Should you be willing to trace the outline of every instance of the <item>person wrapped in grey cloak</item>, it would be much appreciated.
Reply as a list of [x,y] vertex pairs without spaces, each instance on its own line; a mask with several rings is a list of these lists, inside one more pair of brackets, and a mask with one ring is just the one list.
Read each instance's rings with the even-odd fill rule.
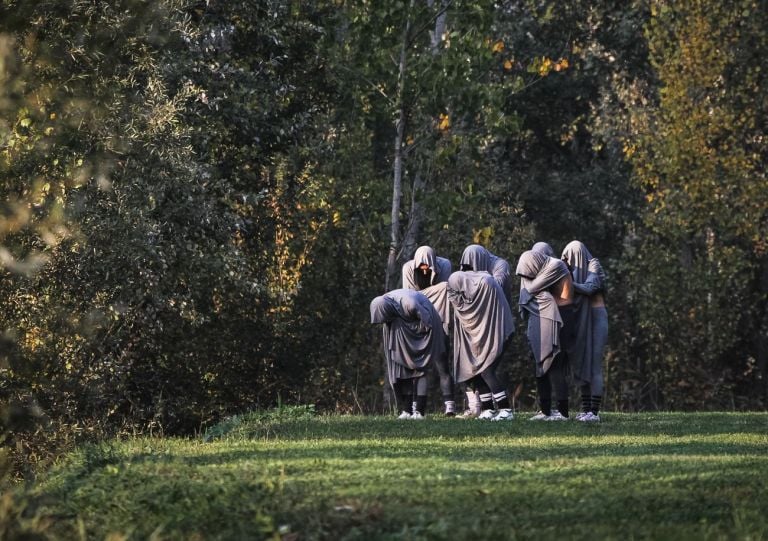
[[[491,274],[502,289],[505,298],[510,308],[514,305],[512,295],[513,287],[511,268],[508,261],[492,253],[484,247],[478,244],[473,244],[466,247],[462,254],[460,261],[460,271],[483,271]],[[467,402],[467,409],[459,416],[465,418],[479,416],[482,410],[479,392],[470,385],[463,385]]]
[[541,241],[536,243],[532,246],[531,250],[535,252],[539,252],[549,257],[555,257],[555,253],[552,247],[546,242]]
[[[418,291],[425,295],[432,303],[441,318],[445,335],[449,338],[452,315],[451,306],[447,298],[446,283],[452,271],[450,260],[436,255],[434,249],[429,246],[420,246],[415,252],[413,259],[405,263],[402,268],[402,276],[403,288]],[[448,363],[448,350],[446,338],[446,354],[434,361],[433,365],[437,372],[444,404],[444,412],[446,416],[455,416],[455,405],[453,379],[450,373]]]
[[[572,332],[574,322],[573,301],[574,297],[571,276],[564,262],[538,251],[528,250],[521,255],[516,270],[521,282],[519,305],[521,313],[528,322],[527,337],[535,363],[535,371],[539,404],[541,409],[531,420],[564,421],[569,417],[568,404],[568,386],[566,378],[567,360],[563,350],[563,341],[569,341],[568,333]],[[552,410],[552,388],[554,384],[557,400],[557,410]]]
[[371,324],[383,324],[383,347],[387,365],[389,381],[394,391],[400,412],[399,419],[424,419],[427,397],[427,385],[425,373],[431,363],[444,354],[446,341],[441,320],[434,307],[427,297],[416,291],[405,289],[396,289],[376,298],[370,303]]
[[576,319],[576,335],[569,348],[568,354],[573,375],[581,387],[582,411],[575,420],[586,422],[600,422],[599,414],[604,388],[604,381],[602,364],[604,351],[608,336],[608,316],[604,301],[605,283],[605,275],[599,260],[593,256],[581,241],[572,241],[563,250],[561,258],[570,269],[575,293]]
[[453,307],[454,319],[453,345],[454,365],[454,374],[457,382],[469,384],[479,389],[481,406],[480,419],[496,421],[513,420],[513,413],[505,388],[496,376],[496,370],[514,331],[513,317],[501,287],[491,275],[484,271],[456,271],[448,280],[448,297]]

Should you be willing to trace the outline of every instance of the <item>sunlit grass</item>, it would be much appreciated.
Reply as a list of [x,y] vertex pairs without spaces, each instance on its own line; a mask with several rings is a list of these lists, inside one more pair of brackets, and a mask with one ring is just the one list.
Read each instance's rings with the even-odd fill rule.
[[82,448],[49,474],[37,491],[52,503],[42,511],[57,517],[57,529],[65,535],[75,532],[80,519],[91,539],[102,539],[111,532],[127,533],[131,539],[257,539],[268,538],[303,539],[526,539],[761,539],[768,536],[768,488],[768,414],[607,414],[602,425],[584,425],[577,423],[530,423],[523,414],[514,421],[502,424],[432,417],[424,422],[405,422],[386,417],[296,415],[289,407],[284,414],[253,414],[229,421],[200,439],[139,439]]

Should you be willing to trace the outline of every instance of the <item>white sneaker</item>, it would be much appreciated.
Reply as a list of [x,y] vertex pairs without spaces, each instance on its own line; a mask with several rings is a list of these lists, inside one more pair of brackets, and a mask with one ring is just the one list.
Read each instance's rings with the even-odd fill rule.
[[481,412],[477,417],[477,419],[484,420],[492,420],[495,416],[497,412],[495,411],[497,410],[489,409]]
[[552,411],[551,415],[545,418],[544,421],[565,421],[569,420],[568,417],[563,416],[560,412],[556,410],[552,410]]
[[540,421],[545,420],[548,416],[543,413],[542,411],[538,411],[535,415],[529,418],[529,421]]
[[478,417],[479,413],[470,409],[468,409],[463,412],[455,416],[458,418],[463,419],[467,419],[474,418]]
[[592,413],[590,412],[580,412],[575,418],[576,421],[582,421],[584,418],[586,416]]
[[509,408],[503,408],[498,410],[497,414],[490,420],[494,421],[500,421],[513,420],[514,416],[512,410]]
[[420,413],[421,412],[415,411],[414,413],[410,415],[410,419],[413,420],[424,420],[425,418],[425,416]]
[[412,415],[409,413],[405,411],[402,411],[400,415],[399,414],[398,419],[411,419]]
[[586,412],[581,418],[577,418],[578,421],[585,422],[600,422],[600,418],[599,415],[595,414],[592,412]]

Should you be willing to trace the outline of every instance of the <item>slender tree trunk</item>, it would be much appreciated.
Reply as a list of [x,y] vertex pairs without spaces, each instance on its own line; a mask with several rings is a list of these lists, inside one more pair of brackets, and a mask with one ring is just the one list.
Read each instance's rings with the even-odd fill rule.
[[[447,9],[450,3],[450,0],[441,0],[441,4],[440,11],[435,20],[435,28],[434,32],[430,32],[431,49],[432,55],[437,55],[439,52],[439,47],[447,26]],[[431,8],[434,6],[435,0],[427,0],[427,4]]]
[[396,285],[398,273],[398,256],[400,245],[400,213],[402,194],[403,160],[403,143],[406,120],[406,114],[404,100],[405,78],[407,59],[407,51],[410,38],[411,22],[411,15],[415,0],[410,0],[406,18],[406,23],[403,36],[399,65],[397,88],[397,116],[396,133],[394,149],[393,180],[393,190],[391,216],[391,234],[385,281],[385,292],[393,289]]
[[413,254],[418,246],[418,238],[424,218],[424,211],[422,206],[418,201],[418,196],[424,185],[424,177],[419,171],[415,175],[412,189],[411,204],[409,215],[409,219],[403,239],[402,244],[401,253],[407,257]]

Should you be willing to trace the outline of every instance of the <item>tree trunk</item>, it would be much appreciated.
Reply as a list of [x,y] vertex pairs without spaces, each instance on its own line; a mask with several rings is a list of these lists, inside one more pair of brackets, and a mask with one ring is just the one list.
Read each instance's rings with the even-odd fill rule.
[[[430,31],[431,52],[434,55],[438,54],[441,41],[447,26],[447,9],[450,3],[450,0],[441,0],[441,5],[440,10],[435,20],[435,28],[434,32]],[[431,9],[434,5],[435,0],[427,0],[427,4]]]
[[397,88],[397,116],[396,133],[394,149],[393,180],[393,190],[391,216],[391,234],[385,281],[385,291],[389,291],[396,286],[398,273],[398,255],[400,244],[400,210],[402,195],[403,157],[403,140],[405,131],[406,115],[404,100],[404,93],[407,56],[407,51],[410,37],[411,21],[411,15],[415,0],[410,0],[406,18],[406,23],[403,36],[399,65]]
[[400,253],[406,258],[410,258],[418,247],[418,237],[424,218],[424,209],[418,201],[418,196],[424,185],[424,179],[420,172],[416,172],[412,188],[411,205],[409,219],[403,239]]

